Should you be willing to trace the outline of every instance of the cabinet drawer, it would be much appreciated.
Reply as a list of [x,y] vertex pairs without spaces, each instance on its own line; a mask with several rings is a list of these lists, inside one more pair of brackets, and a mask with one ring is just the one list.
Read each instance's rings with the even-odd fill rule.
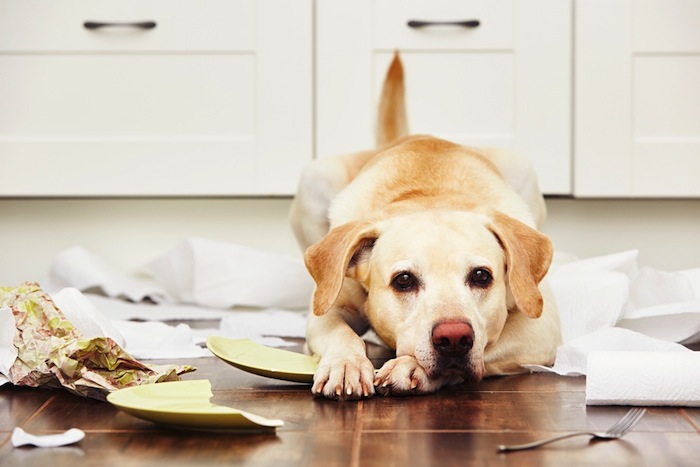
[[700,34],[697,26],[700,21],[700,3],[695,0],[632,0],[611,2],[602,0],[579,0],[577,4],[576,26],[575,125],[575,195],[579,197],[700,197],[700,87]]
[[[312,155],[312,0],[209,0],[200,3],[193,0],[64,0],[57,2],[30,0],[0,0],[0,196],[188,196],[289,195],[294,191],[300,171]],[[82,25],[86,21],[155,21],[154,29],[123,27],[88,30]]]
[[255,61],[253,55],[221,54],[199,54],[182,56],[174,54],[144,55],[138,54],[72,55],[0,54],[0,68],[5,72],[0,75],[0,108],[15,110],[11,112],[0,112],[0,137],[30,138],[40,134],[44,138],[83,138],[87,135],[122,139],[152,135],[179,137],[186,135],[221,137],[234,133],[253,138]]
[[696,54],[700,52],[700,3],[695,0],[666,0],[662,1],[638,0],[634,3],[634,12],[632,20],[632,49],[637,53],[657,54],[661,53],[688,54]]
[[[422,50],[493,50],[513,48],[514,38],[514,17],[512,0],[437,0],[429,2],[422,0],[377,0],[374,4],[374,45],[376,49],[392,50],[396,49],[407,50],[413,49]],[[448,25],[431,25],[423,27],[409,27],[408,22],[412,20],[435,22],[447,22],[473,20],[479,21],[478,27],[468,27]]]
[[[49,2],[41,0],[0,0],[0,53],[45,52],[115,52],[200,51],[246,51],[254,49],[254,0],[208,0],[205,7],[199,2],[192,0],[63,0],[59,2]],[[120,23],[119,25],[89,29],[83,24],[88,21],[103,23]],[[132,23],[154,22],[156,26],[151,28],[139,27]]]

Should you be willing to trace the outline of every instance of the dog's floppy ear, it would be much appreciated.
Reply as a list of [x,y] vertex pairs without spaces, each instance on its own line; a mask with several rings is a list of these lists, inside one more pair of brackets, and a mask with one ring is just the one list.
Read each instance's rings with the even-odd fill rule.
[[316,287],[313,298],[313,311],[315,315],[321,315],[327,312],[335,302],[340,292],[344,278],[356,271],[361,254],[367,251],[377,237],[376,230],[370,222],[351,222],[334,228],[319,241],[308,248],[303,256],[308,270],[316,283]]
[[492,214],[492,230],[496,235],[505,250],[507,274],[507,282],[515,303],[516,308],[532,318],[536,318],[541,315],[543,307],[543,299],[538,288],[539,282],[543,279],[549,268],[553,253],[552,243],[547,236],[511,217],[497,211]]

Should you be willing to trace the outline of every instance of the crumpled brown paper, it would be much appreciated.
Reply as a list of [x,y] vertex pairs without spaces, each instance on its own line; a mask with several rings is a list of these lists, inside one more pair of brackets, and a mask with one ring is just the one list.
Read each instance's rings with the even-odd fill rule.
[[10,366],[7,376],[13,384],[36,387],[65,388],[78,395],[104,400],[109,392],[131,386],[179,380],[179,375],[196,370],[190,366],[164,365],[147,365],[136,360],[109,337],[84,338],[82,334],[56,306],[50,296],[35,283],[28,282],[16,287],[0,287],[0,308],[8,307],[14,316],[16,331],[13,341],[18,356]]

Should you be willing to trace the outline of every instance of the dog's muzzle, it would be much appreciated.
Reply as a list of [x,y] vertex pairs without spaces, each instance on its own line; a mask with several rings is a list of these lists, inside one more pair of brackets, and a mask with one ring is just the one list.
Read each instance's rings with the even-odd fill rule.
[[433,376],[445,376],[451,374],[462,377],[467,380],[473,380],[475,375],[471,367],[470,352],[474,343],[474,332],[472,326],[467,322],[456,320],[448,320],[438,323],[433,327],[431,337],[433,346],[437,359]]

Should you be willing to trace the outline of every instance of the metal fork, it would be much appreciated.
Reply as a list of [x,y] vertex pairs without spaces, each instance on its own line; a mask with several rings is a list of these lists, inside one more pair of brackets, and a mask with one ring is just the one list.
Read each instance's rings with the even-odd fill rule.
[[640,408],[632,408],[616,423],[605,432],[598,432],[584,431],[576,432],[555,436],[524,444],[516,445],[497,445],[498,451],[509,451],[522,450],[534,448],[557,441],[577,436],[584,435],[590,436],[594,439],[619,439],[634,428],[634,427],[646,413],[646,409]]

